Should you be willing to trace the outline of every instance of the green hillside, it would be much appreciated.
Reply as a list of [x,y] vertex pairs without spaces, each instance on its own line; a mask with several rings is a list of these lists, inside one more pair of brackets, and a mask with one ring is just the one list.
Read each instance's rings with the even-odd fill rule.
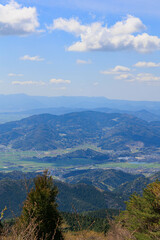
[[[88,185],[83,183],[79,184],[70,184],[58,181],[54,181],[54,184],[58,187],[59,193],[57,199],[60,211],[71,212],[77,211],[78,212],[90,211],[103,209],[110,208],[124,208],[124,204],[119,195],[115,194],[111,192],[103,192],[97,189],[93,186]],[[7,211],[5,211],[5,217],[9,217],[12,218],[20,214],[23,201],[25,200],[27,193],[33,185],[33,178],[27,179],[21,178],[23,179],[15,179],[12,173],[12,177],[11,175],[0,180],[0,202],[1,210],[7,207]]]
[[11,122],[0,125],[0,144],[17,149],[26,150],[34,149],[41,150],[49,150],[59,148],[71,148],[83,144],[95,144],[105,149],[129,149],[127,145],[140,142],[147,146],[160,146],[160,123],[156,124],[146,122],[135,117],[123,114],[106,113],[90,111],[83,111],[85,112],[72,113],[59,116],[48,114],[37,115],[23,119],[19,121]]
[[74,184],[79,183],[85,183],[100,188],[98,189],[107,190],[112,190],[116,188],[122,184],[131,182],[143,175],[135,175],[116,170],[111,169],[105,170],[99,169],[95,169],[93,170],[79,170],[73,171],[67,174],[64,174],[63,177],[66,182]]
[[[124,201],[128,200],[131,195],[135,192],[141,194],[143,190],[148,184],[152,182],[156,179],[160,178],[160,173],[157,173],[149,178],[139,175],[134,175],[125,173],[121,171],[111,170],[83,170],[81,171],[74,171],[69,174],[65,174],[65,178],[68,183],[63,182],[54,180],[54,184],[58,187],[59,193],[57,197],[57,201],[59,206],[60,211],[67,212],[85,212],[98,210],[105,209],[124,209],[125,207]],[[29,190],[33,185],[33,178],[37,175],[34,173],[27,173],[25,174],[21,172],[16,171],[9,173],[0,173],[0,201],[1,211],[7,205],[7,210],[5,213],[5,217],[14,217],[20,214],[22,204],[26,197],[26,195]],[[85,180],[88,175],[88,182]],[[102,181],[104,182],[102,185]]]

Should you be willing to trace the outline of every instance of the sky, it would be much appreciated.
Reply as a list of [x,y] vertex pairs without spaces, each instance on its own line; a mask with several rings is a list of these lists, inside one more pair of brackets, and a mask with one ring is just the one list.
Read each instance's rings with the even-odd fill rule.
[[24,93],[29,95],[46,96],[102,96],[113,99],[160,101],[160,13],[159,15],[160,3],[158,0],[129,0],[116,0],[112,1],[106,0],[41,0],[10,0],[12,1],[0,0],[0,94],[11,94]]

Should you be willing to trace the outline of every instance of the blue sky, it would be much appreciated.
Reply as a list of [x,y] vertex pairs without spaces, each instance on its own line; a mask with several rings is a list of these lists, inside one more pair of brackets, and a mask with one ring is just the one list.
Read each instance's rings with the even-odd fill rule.
[[104,0],[90,0],[86,1],[82,0],[61,0],[57,1],[51,0],[24,0],[6,1],[2,0],[0,6],[0,94],[6,94],[25,93],[31,95],[60,96],[103,96],[113,99],[144,100],[149,100],[160,101],[160,34],[159,30],[160,20],[159,10],[160,4],[159,0],[148,1],[141,0],[137,1],[117,0],[112,1]]

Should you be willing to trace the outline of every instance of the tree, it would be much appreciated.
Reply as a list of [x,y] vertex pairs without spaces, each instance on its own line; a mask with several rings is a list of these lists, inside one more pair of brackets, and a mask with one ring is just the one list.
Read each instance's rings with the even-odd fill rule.
[[131,231],[138,240],[143,240],[160,239],[160,182],[156,180],[156,182],[149,184],[146,189],[144,189],[142,197],[136,194],[135,194],[129,199],[131,200],[127,202],[126,211],[125,211],[120,214],[120,218],[119,218],[122,225]]
[[36,238],[37,240],[41,239],[50,240],[52,239],[57,240],[63,240],[63,237],[60,228],[62,221],[62,219],[58,210],[57,211],[56,197],[58,192],[57,187],[54,186],[52,177],[48,176],[48,172],[46,170],[42,176],[37,176],[34,180],[35,187],[28,193],[27,198],[25,202],[22,210],[22,214],[20,217],[20,223],[24,226],[30,230],[30,228],[34,227],[35,229]]

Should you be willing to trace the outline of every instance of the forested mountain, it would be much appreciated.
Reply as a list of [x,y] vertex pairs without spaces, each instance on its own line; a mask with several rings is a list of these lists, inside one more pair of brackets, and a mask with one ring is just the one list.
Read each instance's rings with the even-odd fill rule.
[[112,113],[117,113],[126,114],[137,117],[138,118],[149,122],[154,121],[160,121],[160,111],[155,111],[155,113],[147,110],[146,109],[142,109],[137,111],[129,110],[125,110],[106,108],[97,108],[92,110],[99,112]]
[[141,119],[149,122],[154,121],[160,121],[160,110],[151,111],[152,109],[149,111],[145,109],[137,110],[139,111],[128,110],[124,110],[113,108],[95,108],[91,107],[85,108],[86,107],[81,108],[77,107],[72,108],[70,107],[53,107],[47,108],[49,107],[44,108],[40,107],[42,108],[38,108],[24,111],[15,111],[17,112],[11,111],[13,112],[8,111],[0,112],[0,123],[5,123],[5,122],[21,120],[21,119],[29,117],[33,115],[42,114],[65,115],[63,114],[66,114],[76,112],[90,111],[90,110],[98,112],[111,113],[117,113],[126,114],[137,117]]
[[79,183],[85,183],[89,185],[92,185],[102,190],[112,190],[117,189],[117,188],[125,183],[129,184],[129,183],[133,184],[131,183],[136,179],[138,179],[143,176],[139,174],[135,175],[116,170],[110,169],[106,170],[100,169],[93,169],[88,170],[76,170],[71,172],[67,174],[64,174],[63,177],[66,182],[74,184]]
[[[149,178],[144,177],[144,176],[128,174],[121,171],[111,170],[94,170],[89,171],[76,171],[66,175],[65,177],[68,183],[63,182],[54,180],[54,184],[58,187],[59,193],[57,199],[58,204],[61,211],[68,212],[75,212],[75,210],[78,212],[90,211],[104,209],[124,209],[125,207],[124,201],[128,200],[131,194],[135,192],[141,194],[143,189],[150,183],[154,181],[159,178],[160,180],[160,173],[157,173]],[[0,205],[2,210],[6,205],[8,210],[4,213],[6,217],[14,217],[18,214],[20,214],[22,204],[26,197],[27,193],[33,185],[33,176],[36,173],[30,173],[24,174],[21,172],[15,172],[3,174],[4,178],[0,180]],[[88,176],[89,181],[85,183],[85,175]],[[74,182],[74,185],[68,182]],[[2,173],[0,177],[2,177]]]
[[102,153],[88,148],[89,149],[84,150],[82,149],[73,151],[73,152],[63,154],[55,156],[55,157],[48,156],[37,158],[39,157],[33,157],[25,159],[28,161],[33,161],[39,163],[45,163],[43,162],[50,163],[62,163],[62,167],[67,161],[75,161],[80,164],[82,162],[82,158],[84,163],[85,162],[86,166],[88,164],[93,164],[104,163],[113,161],[113,159],[110,155],[106,153]]
[[[80,212],[96,210],[109,208],[116,209],[123,209],[125,205],[124,205],[123,201],[119,195],[108,191],[104,192],[97,189],[93,186],[90,186],[86,184],[81,183],[77,184],[69,184],[62,182],[58,181],[54,181],[54,184],[58,187],[59,193],[57,198],[57,202],[59,206],[60,211],[71,212],[75,211]],[[26,198],[27,193],[33,185],[33,179],[28,181],[22,180],[16,180],[9,178],[4,179],[0,180],[0,202],[1,210],[7,207],[7,211],[5,213],[5,217],[14,217],[20,214],[21,210],[22,204]]]
[[96,144],[104,149],[129,149],[128,145],[135,143],[135,144],[140,142],[146,146],[153,146],[160,147],[160,122],[156,122],[156,124],[146,122],[135,117],[124,114],[109,114],[100,112],[88,111],[83,112],[72,113],[58,116],[48,114],[34,115],[34,116],[23,119],[19,121],[11,122],[0,125],[0,144],[5,145],[9,145],[16,149],[28,150],[32,149],[43,150],[47,150],[59,148],[69,148],[83,144]]
[[27,172],[17,171],[13,171],[11,172],[6,172],[8,173],[2,172],[0,172],[0,180],[6,179],[7,178],[15,180],[20,180],[24,179],[26,180],[35,178],[38,173],[34,172]]

